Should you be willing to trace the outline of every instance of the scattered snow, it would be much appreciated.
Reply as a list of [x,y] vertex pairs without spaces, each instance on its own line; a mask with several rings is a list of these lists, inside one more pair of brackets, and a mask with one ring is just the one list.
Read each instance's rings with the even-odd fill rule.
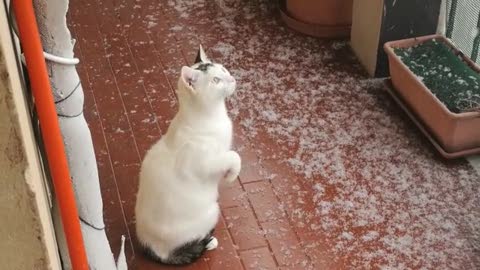
[[[215,10],[206,0],[184,1],[168,0],[168,6],[181,18],[185,18],[194,23],[187,25],[194,30],[199,26],[197,37],[215,56],[214,61],[224,64],[238,80],[237,91],[229,101],[229,107],[236,125],[253,145],[248,145],[263,159],[275,156],[302,182],[302,187],[294,188],[290,203],[283,202],[290,197],[282,197],[281,209],[291,207],[287,213],[295,227],[312,231],[319,235],[318,242],[302,242],[303,249],[312,250],[324,245],[334,261],[348,258],[348,269],[478,269],[480,244],[480,181],[474,170],[463,160],[446,162],[439,159],[431,147],[386,94],[381,80],[365,78],[360,66],[349,51],[346,42],[329,42],[299,35],[288,29],[278,19],[276,5],[271,1],[261,0],[252,5],[236,0],[224,1],[225,6]],[[187,26],[179,24],[169,29],[180,36]],[[284,176],[282,172],[266,171],[272,182],[280,176]],[[167,67],[167,77],[178,73],[177,67]],[[239,217],[227,220],[227,228],[234,227]],[[203,25],[212,25],[212,31],[202,29]],[[320,259],[310,254],[312,260]],[[286,255],[293,249],[286,249]],[[307,208],[313,204],[315,209]]]
[[147,24],[147,28],[152,28],[156,26],[157,24],[158,26],[158,23],[151,21],[150,20]]

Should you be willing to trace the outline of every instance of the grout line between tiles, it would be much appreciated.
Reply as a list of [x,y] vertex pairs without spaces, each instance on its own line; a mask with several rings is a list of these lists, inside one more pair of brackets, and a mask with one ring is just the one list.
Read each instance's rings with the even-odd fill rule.
[[[162,133],[162,131],[158,122],[158,117],[155,112],[152,105],[151,98],[148,94],[148,92],[145,86],[145,84],[143,80],[141,84],[142,85],[143,91],[147,99],[150,108],[150,112],[154,117],[155,115],[155,124],[160,134]],[[121,36],[123,37],[125,42],[128,49],[128,51],[134,64],[136,70],[139,75],[140,73],[140,71],[138,67],[137,61],[136,61],[130,46],[128,40],[126,36]]]
[[[118,86],[117,79],[114,72],[109,58],[107,58],[108,64],[112,75],[115,82],[115,86],[117,90],[118,95],[119,95],[127,122],[130,129],[130,132],[132,136],[137,154],[138,160],[141,160],[138,147],[135,136],[134,136],[132,127],[125,105],[121,92]],[[120,204],[128,236],[130,240],[132,251],[133,258],[136,256],[130,230],[127,225],[126,218],[122,197],[118,187],[117,178],[117,174],[114,169],[112,160],[110,155],[109,155],[112,168],[113,172],[113,175],[118,194],[120,197]],[[103,47],[104,55],[107,55],[107,52],[105,48],[105,43],[102,37],[102,33],[98,24],[98,21],[96,21],[96,29],[100,36]],[[103,125],[101,125],[101,126],[104,131]],[[108,143],[107,148],[108,150]]]
[[[257,215],[254,210],[253,205],[248,195],[248,192],[246,191],[243,183],[239,182],[243,191],[247,193],[247,197],[249,208],[252,213],[254,217],[258,227],[260,228],[262,232],[262,236],[267,245],[267,247],[274,260],[277,267],[279,267],[279,264],[276,258],[273,254],[273,252],[269,242],[268,241],[265,236],[265,234],[262,227]],[[243,263],[243,259],[241,257],[241,259]],[[261,247],[257,247],[255,248],[259,248]],[[240,251],[244,251],[246,250],[242,250]]]
[[[100,111],[99,112],[98,107],[93,89],[91,87],[92,83],[89,74],[88,69],[85,69],[85,74],[87,78],[88,83],[88,87],[92,93],[93,103],[95,110],[97,114],[99,124],[101,128],[103,140],[107,151],[109,164],[112,174],[116,192],[117,197],[122,215],[123,222],[126,229],[127,229],[128,241],[132,250],[132,255],[135,256],[135,251],[133,247],[132,237],[128,229],[126,217],[122,202],[121,196],[119,190],[116,178],[112,160],[111,159],[110,151],[105,134]],[[82,48],[79,42],[77,45],[79,49],[81,57],[83,55]],[[75,25],[73,28],[75,29]],[[83,84],[82,87],[83,90]]]

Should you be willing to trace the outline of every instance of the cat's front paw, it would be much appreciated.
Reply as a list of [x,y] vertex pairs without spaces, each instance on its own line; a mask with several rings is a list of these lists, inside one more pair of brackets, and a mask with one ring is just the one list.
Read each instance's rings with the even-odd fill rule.
[[238,176],[240,172],[241,168],[241,159],[238,153],[234,151],[230,151],[228,152],[229,158],[229,165],[224,177],[226,182],[229,183],[233,182]]

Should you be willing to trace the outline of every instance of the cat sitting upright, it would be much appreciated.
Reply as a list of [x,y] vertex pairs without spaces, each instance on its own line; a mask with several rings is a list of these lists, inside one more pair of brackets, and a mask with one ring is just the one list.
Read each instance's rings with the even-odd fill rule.
[[149,256],[161,263],[178,265],[192,263],[202,255],[205,250],[215,249],[219,243],[212,234],[219,218],[218,187],[220,181],[233,182],[237,177],[241,168],[241,160],[238,154],[231,150],[232,136],[232,123],[227,113],[225,99],[235,91],[236,81],[222,65],[210,61],[200,45],[195,65],[182,67],[177,90],[179,108],[166,133],[147,153],[143,161],[140,173],[140,179],[135,210],[137,236],[139,241]]

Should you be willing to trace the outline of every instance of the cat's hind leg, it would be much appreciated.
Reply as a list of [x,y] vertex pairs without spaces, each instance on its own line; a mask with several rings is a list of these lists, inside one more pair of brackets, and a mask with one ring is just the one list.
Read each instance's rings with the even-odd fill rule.
[[190,264],[194,262],[201,257],[206,250],[211,250],[216,249],[218,245],[218,241],[213,235],[214,229],[212,229],[209,234],[202,239],[192,241],[174,249],[166,259],[161,258],[151,249],[147,247],[144,248],[146,255],[155,261],[163,264],[176,265],[183,265]]
[[169,256],[165,259],[161,259],[152,252],[147,251],[147,255],[154,260],[163,264],[174,265],[185,265],[193,263],[202,256],[206,249],[206,245],[207,245],[206,241],[202,239],[203,240],[197,240],[189,242],[173,250]]

